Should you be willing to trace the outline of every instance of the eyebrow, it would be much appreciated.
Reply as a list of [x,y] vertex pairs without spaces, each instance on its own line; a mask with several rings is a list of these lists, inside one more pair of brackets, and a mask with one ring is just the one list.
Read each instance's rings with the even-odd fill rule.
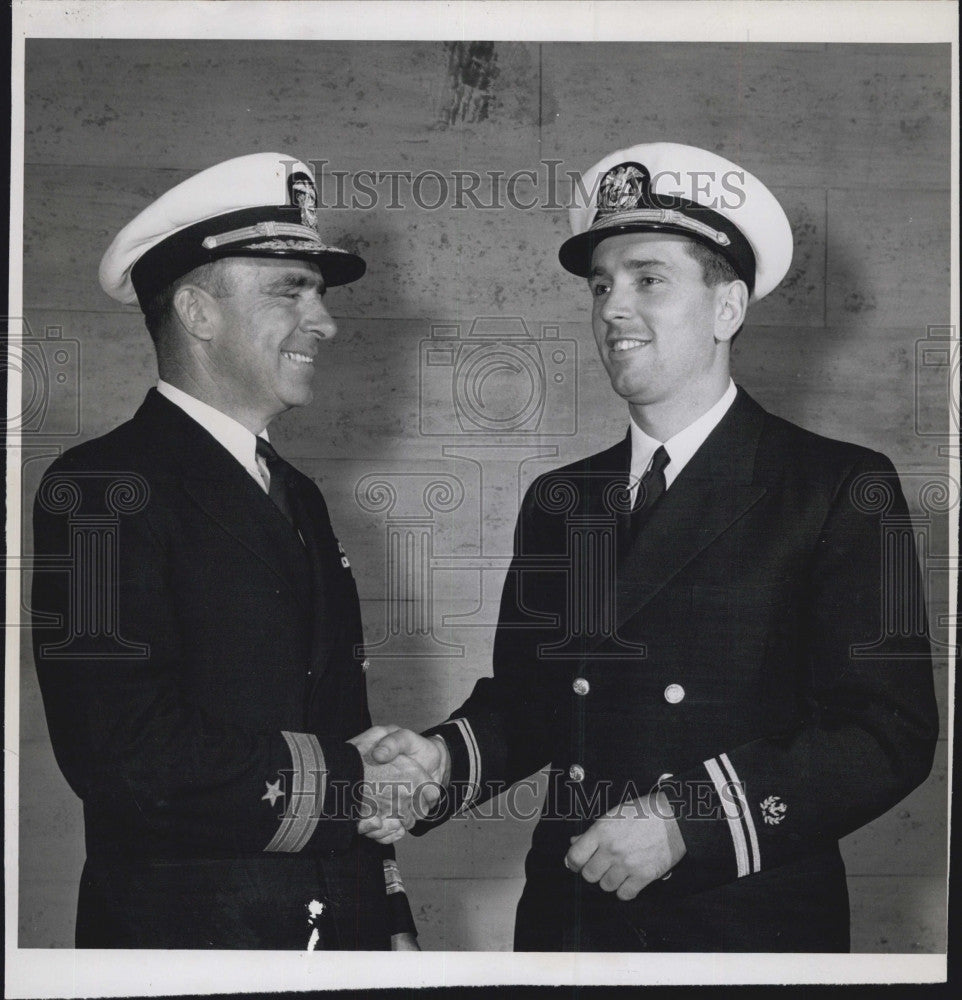
[[[659,258],[633,259],[626,260],[623,266],[630,271],[640,271],[652,266],[657,266],[670,269],[674,266],[670,262]],[[589,273],[588,278],[589,280],[609,273],[605,269],[598,267],[593,267]]]
[[320,275],[309,275],[299,272],[290,272],[273,279],[266,284],[265,291],[270,294],[275,294],[295,290],[299,290],[307,288],[315,288],[323,295],[326,291],[326,286]]

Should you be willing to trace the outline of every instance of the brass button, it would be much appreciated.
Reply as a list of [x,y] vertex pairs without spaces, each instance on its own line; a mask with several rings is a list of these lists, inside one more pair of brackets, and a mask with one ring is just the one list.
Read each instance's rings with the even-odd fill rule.
[[585,777],[585,772],[583,767],[577,764],[572,764],[569,769],[569,776],[572,781],[579,782],[583,781]]
[[583,696],[588,694],[590,690],[590,684],[585,678],[579,677],[574,680],[572,687],[575,693],[580,696]]
[[365,658],[362,663],[361,666],[362,671],[366,672],[370,666],[370,660],[367,658]]
[[667,686],[664,692],[664,699],[670,704],[676,704],[681,702],[685,697],[685,689],[679,684],[674,683]]

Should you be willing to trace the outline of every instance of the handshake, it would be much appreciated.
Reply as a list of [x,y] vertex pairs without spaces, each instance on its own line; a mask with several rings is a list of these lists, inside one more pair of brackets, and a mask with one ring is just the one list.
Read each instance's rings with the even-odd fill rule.
[[373,727],[347,741],[359,749],[364,768],[363,791],[358,832],[382,844],[391,844],[403,837],[418,819],[424,818],[438,801],[450,778],[450,758],[447,746],[441,737],[425,738],[411,731],[393,725]]

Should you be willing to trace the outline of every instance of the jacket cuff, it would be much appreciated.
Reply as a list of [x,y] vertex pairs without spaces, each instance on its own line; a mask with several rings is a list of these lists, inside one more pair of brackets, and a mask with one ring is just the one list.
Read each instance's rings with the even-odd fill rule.
[[314,734],[283,731],[282,735],[290,753],[289,781],[285,790],[286,806],[275,834],[264,850],[268,852],[294,853],[317,850],[336,851],[348,849],[356,834],[359,808],[358,787],[363,777],[363,765],[358,751],[353,745],[332,740],[320,741]]
[[413,835],[421,835],[434,826],[469,809],[480,793],[481,783],[481,761],[479,747],[470,723],[466,718],[456,718],[425,731],[422,735],[427,738],[441,736],[447,745],[450,757],[450,781],[432,810],[411,829]]
[[673,889],[699,890],[726,883],[761,871],[761,853],[756,827],[747,802],[744,787],[725,753],[707,760],[699,767],[684,774],[670,777],[660,782],[657,788],[664,794],[672,808],[685,844],[686,854],[673,870],[673,875],[678,877]]

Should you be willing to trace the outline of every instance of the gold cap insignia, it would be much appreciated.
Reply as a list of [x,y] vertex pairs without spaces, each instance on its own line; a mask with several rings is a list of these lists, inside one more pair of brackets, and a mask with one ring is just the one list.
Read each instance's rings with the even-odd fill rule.
[[302,224],[317,232],[317,197],[314,182],[310,176],[302,172],[295,172],[289,177],[288,182],[291,204],[300,207]]
[[623,163],[606,172],[600,183],[598,198],[598,213],[606,213],[627,211],[639,207],[650,185],[650,176],[648,171],[643,165],[632,163]]

